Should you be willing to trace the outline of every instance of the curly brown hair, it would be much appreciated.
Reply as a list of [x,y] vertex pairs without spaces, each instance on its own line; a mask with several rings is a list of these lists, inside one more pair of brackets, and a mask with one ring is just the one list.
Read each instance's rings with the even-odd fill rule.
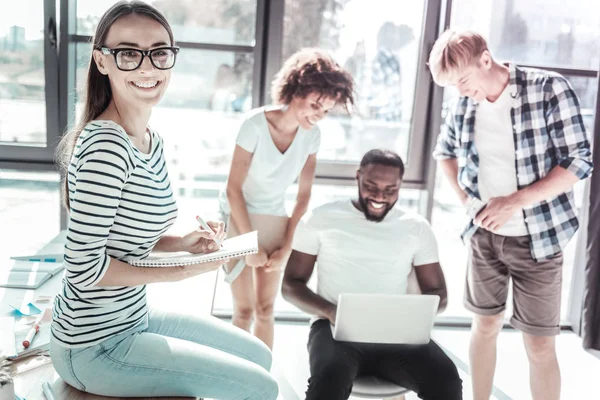
[[319,49],[307,48],[299,51],[286,60],[283,66],[273,80],[271,89],[272,99],[275,104],[289,104],[295,96],[303,98],[312,93],[317,93],[321,96],[334,99],[337,105],[342,105],[348,113],[354,105],[354,84],[351,74],[336,63],[329,54]]

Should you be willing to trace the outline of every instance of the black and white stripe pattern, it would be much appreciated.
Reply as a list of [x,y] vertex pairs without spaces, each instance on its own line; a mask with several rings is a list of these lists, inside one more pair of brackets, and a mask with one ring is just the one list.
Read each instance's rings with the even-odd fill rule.
[[177,209],[168,177],[161,138],[152,131],[152,148],[150,154],[144,154],[134,146],[125,132],[119,125],[110,121],[94,121],[87,125],[79,137],[68,171],[70,209],[65,256],[66,273],[63,283],[63,288],[55,300],[52,329],[53,336],[64,345],[70,347],[90,346],[121,332],[131,329],[141,322],[147,314],[145,285],[132,287],[95,287],[106,271],[111,257],[123,261],[145,258],[160,238],[176,220]]

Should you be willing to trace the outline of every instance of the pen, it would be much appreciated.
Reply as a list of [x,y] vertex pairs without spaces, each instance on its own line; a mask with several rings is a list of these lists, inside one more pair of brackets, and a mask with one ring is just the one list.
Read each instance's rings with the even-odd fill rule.
[[35,335],[39,332],[40,327],[39,325],[40,321],[38,319],[30,329],[26,336],[26,337],[23,342],[23,347],[27,349],[31,344]]
[[[214,232],[214,231],[200,216],[196,216],[196,219],[203,229],[207,231],[215,233]],[[216,244],[220,246],[221,244],[220,240],[219,242],[216,238],[212,240],[214,240]]]
[[43,382],[42,385],[42,389],[45,396],[47,400],[55,400],[55,398],[52,389],[48,383],[49,382]]

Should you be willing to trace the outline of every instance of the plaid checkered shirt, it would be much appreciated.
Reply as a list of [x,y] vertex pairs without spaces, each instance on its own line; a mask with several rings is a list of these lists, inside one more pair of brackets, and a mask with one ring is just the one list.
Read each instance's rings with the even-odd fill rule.
[[[510,74],[509,88],[513,101],[511,113],[515,151],[515,161],[518,190],[524,188],[544,178],[554,167],[559,166],[571,172],[581,179],[588,177],[592,171],[590,143],[581,117],[579,101],[569,82],[559,74],[535,69],[523,69],[509,64]],[[461,97],[448,113],[439,135],[433,157],[438,160],[456,158],[458,165],[458,184],[471,197],[480,198],[478,187],[479,157],[474,144],[477,103],[468,97]],[[549,258],[560,252],[574,235],[579,226],[573,198],[574,193],[570,190],[554,198],[524,207],[523,213],[531,241],[531,255],[536,262]],[[471,220],[461,236],[466,242],[478,228]]]

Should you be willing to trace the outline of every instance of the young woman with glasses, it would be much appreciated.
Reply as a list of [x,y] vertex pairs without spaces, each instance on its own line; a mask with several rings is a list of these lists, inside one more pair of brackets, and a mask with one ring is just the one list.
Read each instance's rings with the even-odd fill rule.
[[60,156],[65,166],[65,202],[70,212],[64,260],[66,271],[62,289],[55,299],[52,327],[51,356],[57,372],[69,385],[86,392],[113,397],[186,396],[225,399],[275,400],[278,392],[277,384],[270,375],[271,355],[266,345],[246,333],[212,317],[202,317],[150,309],[146,301],[146,284],[177,281],[216,269],[222,262],[164,268],[140,268],[131,266],[127,261],[146,257],[152,250],[200,253],[216,250],[214,239],[220,240],[224,234],[222,223],[210,222],[215,233],[199,230],[181,237],[165,235],[178,214],[165,163],[162,138],[148,126],[151,110],[164,94],[179,50],[174,44],[172,31],[164,16],[153,7],[138,1],[121,2],[110,8],[100,20],[93,41],[94,49],[88,72],[84,112],[79,125],[62,140]]

